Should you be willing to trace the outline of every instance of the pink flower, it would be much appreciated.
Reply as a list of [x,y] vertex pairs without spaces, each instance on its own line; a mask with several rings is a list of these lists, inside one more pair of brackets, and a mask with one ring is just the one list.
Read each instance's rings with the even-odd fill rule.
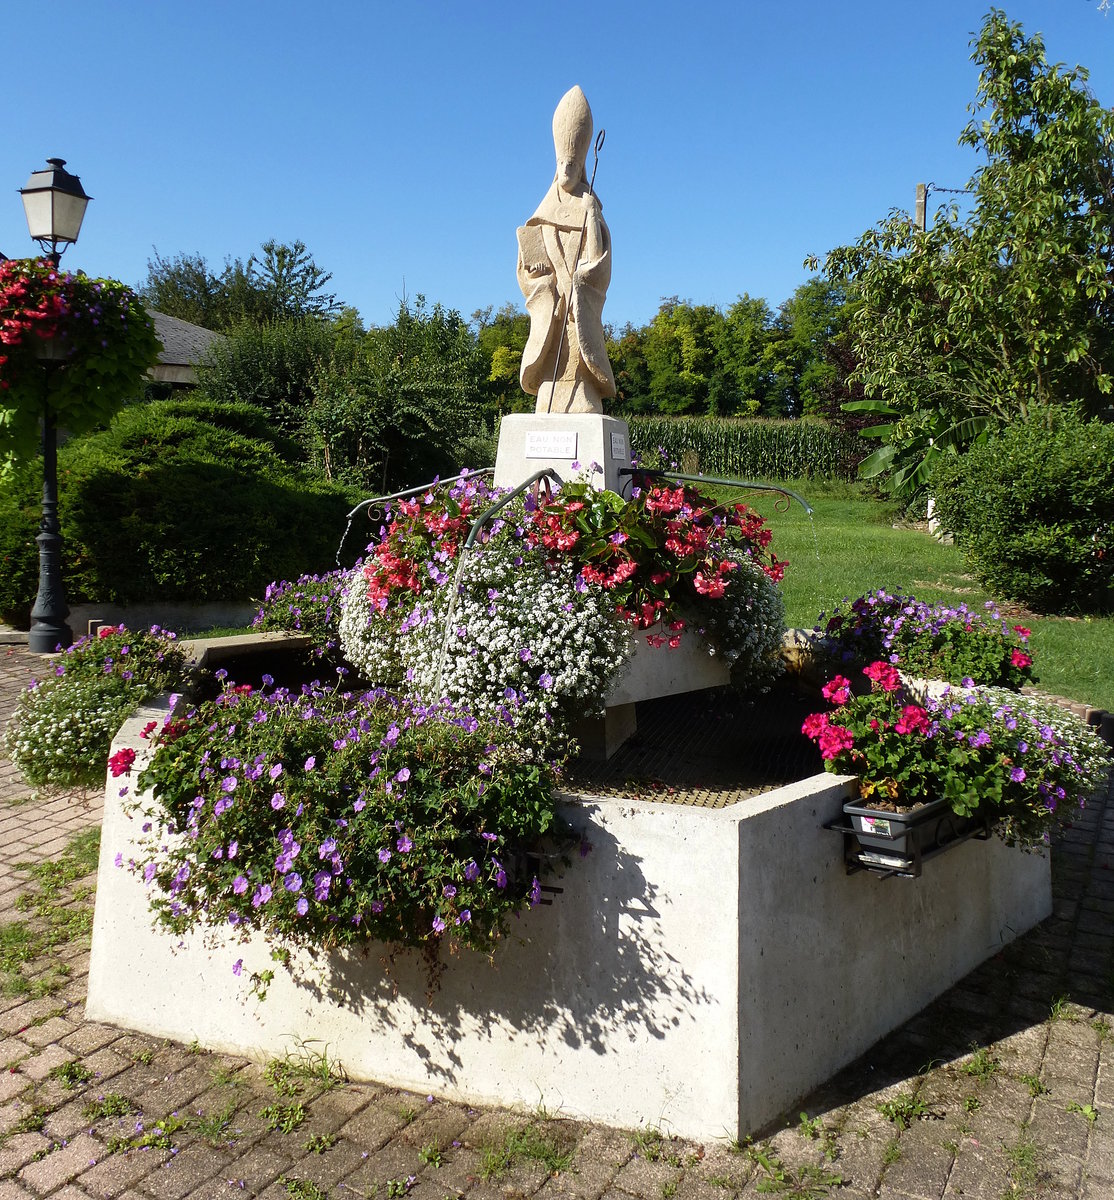
[[1032,657],[1024,651],[1014,648],[1011,653],[1011,662],[1014,667],[1023,668],[1030,666],[1033,661]]
[[829,760],[836,758],[840,753],[853,747],[854,743],[852,734],[845,728],[829,724],[821,733],[818,740],[822,758]]
[[902,734],[917,732],[924,733],[929,729],[930,724],[928,716],[924,709],[915,705],[908,705],[903,708],[901,717],[895,724],[894,728],[897,733]]
[[819,713],[809,714],[802,726],[802,732],[811,739],[815,740],[819,738],[823,730],[827,728],[830,722],[827,714]]
[[124,748],[108,758],[108,766],[113,777],[118,777],[125,774],[129,774],[136,757],[135,751],[130,748]]
[[850,681],[841,675],[837,675],[823,687],[822,694],[826,700],[837,705],[842,705],[850,699]]
[[877,661],[863,669],[863,673],[880,687],[883,691],[890,692],[897,691],[901,685],[900,676],[896,668],[888,663]]

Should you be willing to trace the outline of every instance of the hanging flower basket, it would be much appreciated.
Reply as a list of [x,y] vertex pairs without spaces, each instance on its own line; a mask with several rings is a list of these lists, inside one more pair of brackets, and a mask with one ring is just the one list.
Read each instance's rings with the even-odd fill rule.
[[33,457],[38,446],[38,423],[46,406],[59,426],[78,434],[106,424],[123,403],[140,395],[148,369],[156,361],[159,345],[152,323],[135,292],[115,280],[94,280],[83,274],[62,271],[45,259],[0,262],[0,472],[15,459]]

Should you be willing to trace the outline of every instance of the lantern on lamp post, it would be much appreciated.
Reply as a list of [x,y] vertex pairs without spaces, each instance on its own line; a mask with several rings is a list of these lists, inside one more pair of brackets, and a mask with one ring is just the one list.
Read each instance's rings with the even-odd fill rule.
[[90,197],[84,191],[79,179],[65,170],[65,159],[49,158],[47,167],[32,173],[25,187],[20,190],[30,235],[34,240],[38,241],[56,267],[63,251],[57,248],[76,242]]
[[[41,528],[36,538],[39,549],[40,575],[38,593],[32,611],[28,647],[33,653],[51,653],[72,644],[73,635],[66,621],[69,612],[62,579],[61,564],[62,541],[58,517],[57,438],[55,415],[51,410],[48,390],[44,401],[42,419],[43,488]],[[57,269],[63,249],[77,240],[89,199],[78,178],[65,170],[65,160],[51,157],[46,168],[33,172],[26,186],[20,190],[30,234]]]

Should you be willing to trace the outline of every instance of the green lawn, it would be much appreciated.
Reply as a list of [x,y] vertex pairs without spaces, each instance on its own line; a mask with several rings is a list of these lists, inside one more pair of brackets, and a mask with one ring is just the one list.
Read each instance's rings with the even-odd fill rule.
[[[783,513],[775,510],[772,496],[749,492],[744,499],[765,516],[774,534],[773,551],[789,562],[783,583],[789,626],[812,628],[819,614],[844,598],[852,598],[880,587],[908,592],[925,601],[964,601],[973,608],[992,598],[967,572],[962,552],[913,528],[894,528],[896,514],[882,503],[861,497],[854,485],[792,481],[785,485],[802,495],[815,508],[812,519],[794,502]],[[1114,618],[1038,618],[1004,602],[1003,615],[1032,629],[1031,647],[1041,690],[1114,710]]]

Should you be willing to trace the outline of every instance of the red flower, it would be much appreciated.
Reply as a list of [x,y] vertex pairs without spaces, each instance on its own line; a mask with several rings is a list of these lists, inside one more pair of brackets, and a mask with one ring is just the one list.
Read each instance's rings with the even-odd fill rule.
[[113,777],[118,777],[125,774],[129,774],[136,757],[135,751],[130,748],[124,748],[108,758],[109,769]]
[[865,675],[880,686],[883,691],[892,692],[898,690],[901,685],[899,673],[895,667],[890,664],[881,661],[877,661],[862,670]]
[[926,733],[930,726],[928,715],[924,709],[915,705],[908,705],[903,708],[901,717],[895,724],[894,728],[897,733],[902,734],[917,732]]
[[841,675],[837,675],[823,687],[822,694],[826,700],[837,705],[845,704],[850,698],[850,681]]
[[1019,668],[1024,668],[1030,666],[1033,661],[1032,657],[1027,653],[1019,649],[1014,648],[1011,653],[1011,661],[1013,666]]

